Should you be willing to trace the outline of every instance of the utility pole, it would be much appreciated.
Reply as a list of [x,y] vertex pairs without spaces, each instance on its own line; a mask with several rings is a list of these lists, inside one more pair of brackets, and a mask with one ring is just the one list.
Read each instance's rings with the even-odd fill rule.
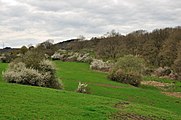
[[2,46],[1,46],[3,50],[5,48],[5,44],[3,40],[0,40]]
[[5,45],[3,40],[0,40],[2,43],[2,48],[3,50]]
[[2,46],[4,50],[4,42],[2,40],[3,44],[2,42],[3,46]]

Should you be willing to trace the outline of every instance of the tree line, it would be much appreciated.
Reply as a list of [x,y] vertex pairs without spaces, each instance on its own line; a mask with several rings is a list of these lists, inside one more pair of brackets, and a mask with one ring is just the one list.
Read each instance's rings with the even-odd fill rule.
[[105,36],[99,38],[95,37],[90,40],[78,41],[80,40],[75,40],[65,43],[61,44],[61,43],[57,44],[59,47],[68,50],[79,51],[83,50],[92,51],[94,54],[96,58],[100,58],[106,60],[115,60],[125,55],[129,55],[130,54],[142,57],[143,58],[151,65],[152,65],[156,67],[162,66],[162,67],[166,66],[170,67],[173,66],[175,61],[179,61],[177,60],[180,59],[181,50],[181,27],[176,27],[174,28],[155,29],[152,32],[148,32],[144,30],[141,30],[135,31],[126,35],[122,35],[113,31],[109,33]]

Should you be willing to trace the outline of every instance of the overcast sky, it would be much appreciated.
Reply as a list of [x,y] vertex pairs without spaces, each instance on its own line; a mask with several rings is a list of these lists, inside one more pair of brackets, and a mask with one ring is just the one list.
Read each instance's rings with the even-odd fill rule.
[[133,31],[137,30],[142,29],[150,31],[156,28],[173,27],[181,25],[181,0],[0,0],[0,48],[2,48],[4,42],[5,46],[15,47],[19,47],[23,45],[34,44],[44,41],[48,39],[52,39],[56,42],[73,38],[75,38],[80,35],[83,35],[87,38],[98,36],[100,36],[113,29],[122,34],[126,34]]

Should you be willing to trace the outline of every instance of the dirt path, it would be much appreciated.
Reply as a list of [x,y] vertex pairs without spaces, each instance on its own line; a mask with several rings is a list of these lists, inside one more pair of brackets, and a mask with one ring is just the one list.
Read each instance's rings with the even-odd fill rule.
[[164,94],[169,96],[173,96],[179,98],[181,98],[181,92],[161,92]]
[[[155,81],[142,81],[141,84],[146,85],[155,86],[153,87],[163,88],[168,86],[172,86],[174,84],[167,83],[163,83]],[[173,96],[179,98],[181,98],[181,92],[161,92],[164,94],[169,96]]]
[[[127,88],[127,86],[117,86],[109,84],[100,83],[88,82],[81,82],[83,83],[87,83],[89,85],[94,85],[103,87],[114,88]],[[75,81],[73,82],[79,83],[79,81]],[[128,86],[131,87],[133,86]]]
[[173,85],[169,83],[165,83],[154,81],[142,81],[141,84],[144,85],[148,85],[156,87],[161,87],[169,86]]
[[97,83],[89,83],[87,84],[92,84],[93,85],[105,87],[114,88],[124,88],[126,87],[120,86],[116,86],[109,84]]

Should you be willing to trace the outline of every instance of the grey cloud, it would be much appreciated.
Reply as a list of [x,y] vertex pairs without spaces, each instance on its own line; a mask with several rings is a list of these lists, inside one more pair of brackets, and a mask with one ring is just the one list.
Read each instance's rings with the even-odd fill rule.
[[23,38],[25,39],[15,39],[9,40],[7,43],[5,40],[4,45],[9,47],[13,46],[17,47],[15,46],[20,47],[24,45],[27,46],[30,44],[33,44],[37,42],[37,40],[33,38],[27,38],[29,39]]
[[[2,1],[0,1],[0,18],[1,22],[0,24],[0,28],[2,32],[0,34],[2,39],[7,42],[11,42],[13,46],[17,46],[24,43],[30,43],[34,44],[50,38],[55,39],[56,42],[67,39],[74,38],[81,34],[87,37],[99,36],[113,29],[125,34],[131,32],[135,30],[141,29],[152,30],[156,28],[171,27],[180,25],[181,17],[181,0],[164,0],[160,1],[156,0],[116,0],[74,0],[76,1],[68,0],[16,0],[7,0],[10,1],[5,3]],[[14,41],[18,40],[20,41],[17,45]],[[11,4],[10,2],[15,3],[17,4]],[[10,37],[15,37],[11,39]]]

